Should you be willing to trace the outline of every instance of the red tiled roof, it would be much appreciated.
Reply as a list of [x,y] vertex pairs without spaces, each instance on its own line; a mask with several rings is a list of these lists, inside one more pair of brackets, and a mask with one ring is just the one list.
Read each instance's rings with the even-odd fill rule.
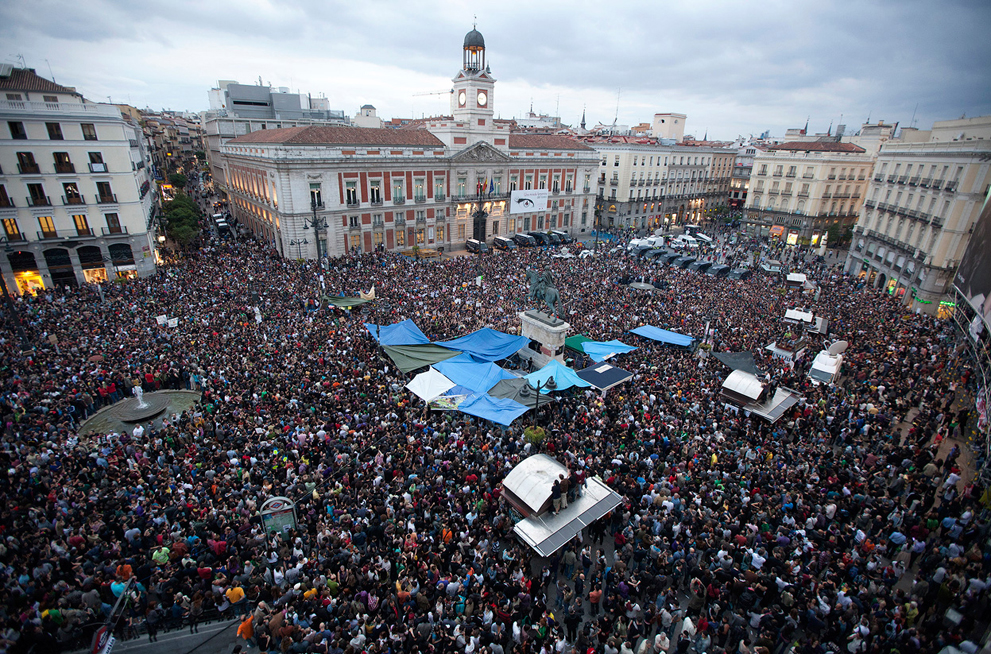
[[770,146],[768,150],[800,151],[813,152],[861,153],[867,152],[864,148],[851,143],[813,141],[815,142],[789,142],[776,145]]
[[318,145],[392,146],[444,147],[444,143],[425,130],[415,130],[334,126],[302,126],[282,129],[260,130],[233,139],[228,143],[237,144],[264,143],[277,144]]
[[584,144],[565,136],[555,135],[517,134],[510,134],[509,139],[509,149],[532,149],[578,150],[593,150]]
[[82,97],[74,88],[62,86],[52,81],[37,75],[34,69],[27,69],[13,68],[9,77],[0,77],[0,90],[11,91],[63,93],[72,94]]

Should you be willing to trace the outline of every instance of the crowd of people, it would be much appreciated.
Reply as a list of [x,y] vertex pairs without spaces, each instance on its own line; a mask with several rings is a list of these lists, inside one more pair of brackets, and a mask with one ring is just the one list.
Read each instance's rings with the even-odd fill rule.
[[[155,278],[89,288],[51,288],[15,302],[30,343],[25,347],[9,319],[0,332],[3,354],[0,538],[0,642],[8,652],[56,652],[83,645],[108,620],[118,637],[157,640],[166,629],[197,631],[206,620],[237,618],[238,641],[250,651],[344,653],[418,652],[636,654],[831,652],[921,653],[969,643],[988,621],[989,523],[984,488],[964,469],[959,437],[969,418],[961,398],[973,381],[951,325],[906,308],[820,260],[794,263],[818,285],[818,294],[785,289],[776,275],[733,281],[633,260],[604,248],[591,258],[553,259],[540,248],[427,262],[385,252],[305,263],[282,259],[265,244],[216,240],[168,258]],[[362,325],[412,319],[433,341],[453,338],[486,326],[513,333],[527,304],[526,268],[552,271],[572,333],[598,340],[620,338],[640,348],[615,360],[635,377],[604,395],[586,388],[554,393],[537,418],[549,435],[539,444],[524,439],[522,423],[503,428],[457,412],[428,411]],[[546,560],[515,539],[500,482],[516,463],[542,450],[581,476],[600,476],[624,501]],[[841,382],[816,386],[807,378],[808,362],[774,358],[764,347],[782,335],[784,311],[798,305],[830,319],[832,338],[850,342]],[[751,352],[768,382],[800,392],[801,402],[773,425],[727,404],[717,395],[728,370],[707,351]],[[137,384],[146,392],[188,388],[202,393],[192,409],[116,433],[88,432],[82,424],[98,410],[130,395]],[[257,512],[264,500],[279,495],[296,501],[297,526],[266,534]],[[674,348],[627,334],[645,323],[692,335],[703,347]],[[353,296],[374,287],[377,299],[351,311],[333,308],[326,296]],[[646,292],[616,283],[624,274],[668,284]],[[176,327],[157,324],[161,314],[179,319]],[[812,336],[811,353],[828,342]]]

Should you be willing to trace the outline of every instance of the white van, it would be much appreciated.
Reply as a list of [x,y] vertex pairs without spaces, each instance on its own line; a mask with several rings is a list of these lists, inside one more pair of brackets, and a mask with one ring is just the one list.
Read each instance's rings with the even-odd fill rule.
[[663,236],[655,235],[644,239],[651,247],[658,248],[664,247],[665,240]]
[[679,243],[684,247],[692,249],[698,248],[699,244],[697,240],[693,237],[685,234],[682,234],[675,237],[672,241]]

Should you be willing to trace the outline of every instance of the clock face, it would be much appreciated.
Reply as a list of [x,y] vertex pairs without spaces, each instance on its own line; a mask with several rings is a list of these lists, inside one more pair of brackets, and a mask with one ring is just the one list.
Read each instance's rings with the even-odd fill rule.
[[487,103],[487,95],[483,90],[478,93],[477,99],[478,105],[484,107]]
[[459,104],[460,106],[464,106],[466,102],[466,95],[465,91],[461,91],[459,94],[458,98]]

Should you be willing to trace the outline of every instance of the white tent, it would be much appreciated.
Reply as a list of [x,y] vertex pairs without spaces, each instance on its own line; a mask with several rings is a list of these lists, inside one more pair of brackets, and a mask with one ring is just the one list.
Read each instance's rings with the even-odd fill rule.
[[442,395],[456,385],[444,375],[436,370],[431,366],[427,371],[419,374],[412,380],[406,384],[406,388],[425,401],[428,402]]

